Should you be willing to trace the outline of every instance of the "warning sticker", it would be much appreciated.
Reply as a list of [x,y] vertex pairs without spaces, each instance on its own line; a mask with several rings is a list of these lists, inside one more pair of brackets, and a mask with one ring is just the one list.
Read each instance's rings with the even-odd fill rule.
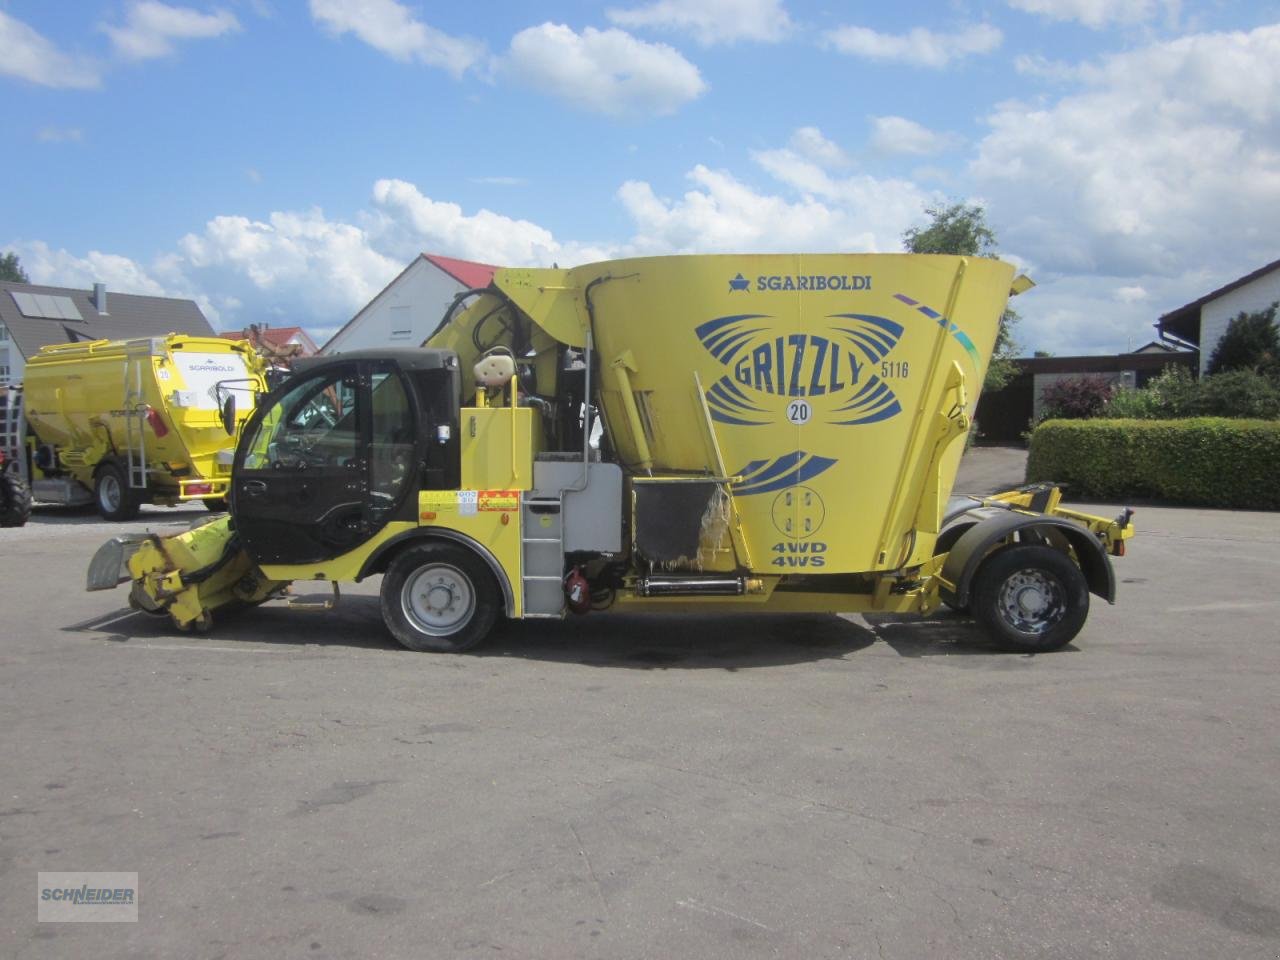
[[478,492],[478,505],[480,511],[500,511],[504,512],[515,511],[519,509],[519,490],[486,490]]
[[419,505],[425,511],[437,513],[454,512],[461,516],[473,516],[480,512],[511,512],[519,510],[519,490],[460,490],[456,491],[422,491]]
[[458,491],[443,491],[431,490],[420,493],[420,505],[422,509],[439,513],[444,512],[454,512],[458,506]]

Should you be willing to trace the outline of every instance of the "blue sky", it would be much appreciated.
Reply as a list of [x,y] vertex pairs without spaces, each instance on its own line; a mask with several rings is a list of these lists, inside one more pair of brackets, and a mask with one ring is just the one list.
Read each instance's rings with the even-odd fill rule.
[[322,339],[363,305],[420,250],[504,264],[552,264],[665,252],[899,250],[902,230],[925,222],[924,206],[953,199],[983,202],[1002,249],[1040,283],[1019,301],[1021,346],[1064,354],[1122,350],[1149,340],[1156,316],[1280,256],[1280,0],[1011,0],[837,4],[791,0],[618,0],[607,2],[445,4],[428,0],[0,0],[0,86],[9,145],[0,161],[7,193],[0,211],[0,249],[17,251],[33,281],[195,297],[218,328],[300,323]]

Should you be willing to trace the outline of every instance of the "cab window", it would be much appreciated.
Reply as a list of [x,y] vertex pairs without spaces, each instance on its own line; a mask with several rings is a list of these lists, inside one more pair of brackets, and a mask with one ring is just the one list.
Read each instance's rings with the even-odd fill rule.
[[287,392],[263,418],[248,445],[244,463],[245,469],[304,469],[311,467],[347,465],[359,458],[359,435],[356,407],[358,383],[353,370],[339,370],[305,380]]

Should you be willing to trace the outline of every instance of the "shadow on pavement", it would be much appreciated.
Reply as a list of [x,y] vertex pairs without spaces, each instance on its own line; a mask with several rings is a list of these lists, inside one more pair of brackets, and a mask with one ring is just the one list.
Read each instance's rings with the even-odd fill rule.
[[[890,615],[866,616],[871,629],[836,615],[773,614],[699,615],[675,614],[598,614],[561,621],[541,620],[500,622],[486,641],[463,656],[482,658],[506,657],[598,667],[637,669],[720,669],[730,671],[846,658],[882,640],[901,657],[958,656],[1025,659],[998,649],[969,618],[942,614],[929,619]],[[109,642],[172,640],[191,642],[347,648],[401,652],[405,657],[433,657],[404,650],[384,629],[377,596],[344,596],[336,609],[326,612],[291,610],[282,602],[217,614],[209,633],[180,633],[166,616],[152,616],[124,608],[62,628],[68,632],[101,634]],[[298,596],[302,601],[324,599],[318,594]]]
[[524,621],[504,623],[475,654],[486,657],[511,657],[603,667],[642,669],[746,669],[841,658],[869,647],[877,639],[869,630],[834,615],[759,615],[599,614],[559,621]]
[[67,506],[52,504],[36,503],[26,526],[33,527],[47,525],[67,526],[96,525],[109,529],[119,528],[123,532],[132,530],[138,526],[175,525],[185,527],[193,520],[211,516],[210,512],[201,507],[145,508],[134,520],[115,522],[104,520],[98,513],[95,505]]
[[[868,614],[863,617],[871,625],[876,637],[891,647],[899,656],[913,658],[939,656],[997,657],[1013,662],[1026,661],[1031,655],[1014,653],[999,647],[971,616],[950,612],[944,608],[927,617],[891,614]],[[1078,652],[1078,648],[1069,645],[1060,652]]]
[[[869,630],[836,616],[779,615],[691,616],[654,614],[648,615],[598,615],[561,621],[521,621],[500,623],[487,640],[464,656],[483,658],[501,657],[636,669],[741,669],[840,658],[868,647],[877,639]],[[167,617],[150,616],[125,608],[64,627],[67,632],[102,634],[110,642],[169,640],[212,643],[233,642],[390,650],[430,661],[431,655],[408,652],[392,639],[383,625],[377,596],[344,596],[338,607],[328,612],[295,611],[278,602],[218,615],[211,630],[204,634],[179,632]]]

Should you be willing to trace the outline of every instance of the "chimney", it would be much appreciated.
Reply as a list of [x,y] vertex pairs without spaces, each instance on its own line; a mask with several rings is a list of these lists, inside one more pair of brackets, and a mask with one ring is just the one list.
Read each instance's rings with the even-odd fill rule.
[[102,282],[95,282],[93,289],[93,303],[99,315],[107,315],[106,292],[106,284]]

